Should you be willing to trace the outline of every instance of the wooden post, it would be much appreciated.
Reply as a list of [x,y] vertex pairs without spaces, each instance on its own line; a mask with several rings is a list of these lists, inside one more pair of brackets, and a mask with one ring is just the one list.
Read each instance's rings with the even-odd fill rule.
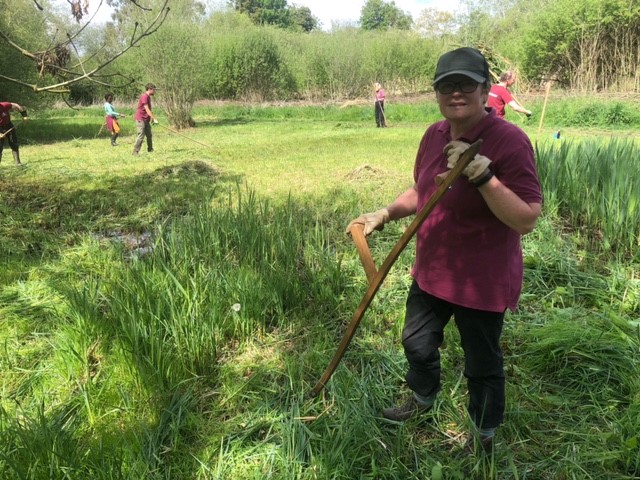
[[549,79],[546,86],[543,107],[541,114],[538,128],[537,133],[538,137],[540,133],[543,125],[544,117],[546,109],[548,98],[550,92],[552,81],[552,79]]

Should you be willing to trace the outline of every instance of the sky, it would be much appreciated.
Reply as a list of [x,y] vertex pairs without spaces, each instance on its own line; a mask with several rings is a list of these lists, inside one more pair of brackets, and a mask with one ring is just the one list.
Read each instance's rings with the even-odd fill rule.
[[[299,6],[307,6],[311,10],[312,14],[322,22],[323,29],[328,30],[331,28],[333,20],[340,23],[349,22],[356,22],[359,20],[362,8],[367,0],[288,0],[289,5],[295,4]],[[459,4],[459,0],[394,0],[396,6],[403,11],[410,14],[415,21],[422,10],[429,7],[441,10],[454,10]]]
[[[359,20],[362,8],[367,0],[287,0],[288,5],[305,6],[309,8],[314,16],[318,18],[322,24],[323,30],[330,30],[334,22],[340,24],[350,23],[354,24]],[[452,11],[460,5],[459,0],[393,0],[398,8],[410,14],[415,21],[422,10],[428,7]],[[98,20],[105,21],[109,16],[110,9],[106,5],[104,1],[99,13]],[[208,3],[223,5],[227,3],[225,0],[213,0]],[[99,4],[99,0],[92,0],[89,5],[95,8]]]

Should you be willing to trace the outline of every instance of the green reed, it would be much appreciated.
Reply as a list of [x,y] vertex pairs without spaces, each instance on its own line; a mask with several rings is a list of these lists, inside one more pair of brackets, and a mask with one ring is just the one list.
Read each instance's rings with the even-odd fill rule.
[[218,347],[231,339],[242,340],[268,328],[287,327],[290,312],[306,310],[310,304],[321,305],[320,309],[334,308],[345,279],[335,256],[326,251],[328,244],[323,231],[303,209],[290,201],[281,206],[272,206],[250,194],[216,208],[204,203],[189,216],[167,224],[161,229],[154,252],[148,260],[135,261],[104,288],[104,294],[111,299],[108,316],[118,323],[133,356],[157,372],[163,383],[174,384],[193,375],[211,375],[215,370]]
[[599,245],[605,252],[612,248],[630,254],[639,246],[640,234],[640,161],[640,149],[636,141],[619,138],[611,138],[606,140],[563,141],[551,143],[540,143],[536,145],[539,172],[545,196],[545,201],[557,209],[574,231],[582,233],[594,245]]

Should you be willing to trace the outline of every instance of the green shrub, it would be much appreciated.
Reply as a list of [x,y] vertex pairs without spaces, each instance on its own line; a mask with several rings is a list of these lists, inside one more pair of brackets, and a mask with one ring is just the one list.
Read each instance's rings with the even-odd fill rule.
[[268,28],[251,26],[242,30],[225,30],[217,31],[212,34],[212,45],[206,63],[209,79],[205,82],[204,95],[210,98],[245,99],[258,101],[279,98],[289,98],[295,94],[295,84],[287,66],[283,61],[281,50],[274,40],[272,30]]

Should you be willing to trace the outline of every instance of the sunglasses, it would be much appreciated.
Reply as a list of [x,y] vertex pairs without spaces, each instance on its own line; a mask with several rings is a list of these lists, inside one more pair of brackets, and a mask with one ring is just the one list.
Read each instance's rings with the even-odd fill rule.
[[479,83],[471,79],[458,82],[446,81],[442,81],[435,85],[435,89],[442,94],[450,94],[455,91],[459,91],[463,93],[471,93],[475,92],[478,87]]

